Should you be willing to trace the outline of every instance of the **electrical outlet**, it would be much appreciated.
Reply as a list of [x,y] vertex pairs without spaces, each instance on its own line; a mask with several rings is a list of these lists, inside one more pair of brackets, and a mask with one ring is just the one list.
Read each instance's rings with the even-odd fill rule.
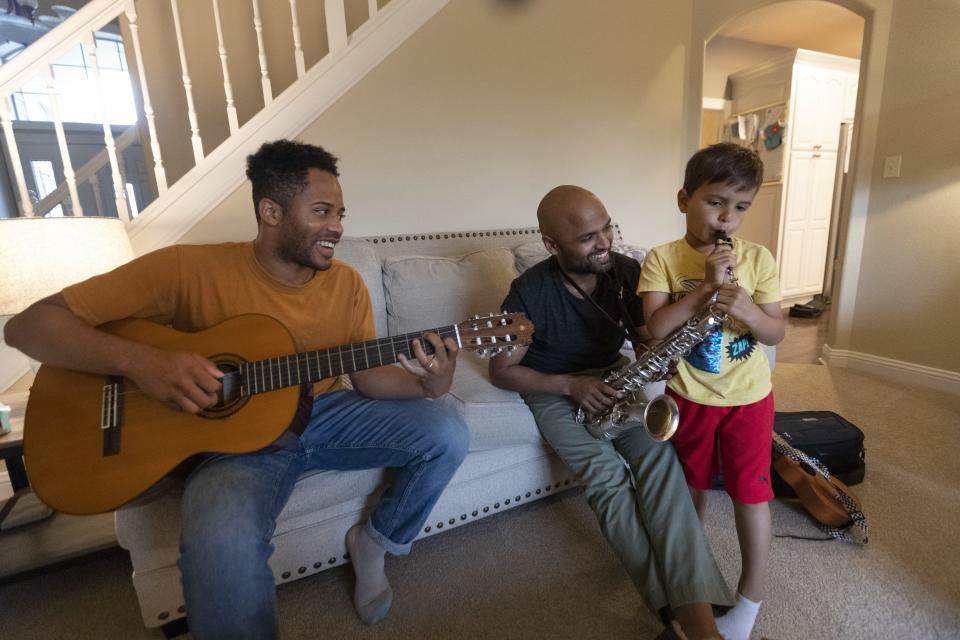
[[893,178],[900,177],[902,156],[898,155],[886,157],[883,166],[883,178]]

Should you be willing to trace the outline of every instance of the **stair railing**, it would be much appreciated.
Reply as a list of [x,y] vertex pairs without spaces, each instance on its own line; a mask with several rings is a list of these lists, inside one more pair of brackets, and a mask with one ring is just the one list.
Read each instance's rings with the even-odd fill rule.
[[[194,166],[198,166],[214,150],[204,151],[188,61],[187,41],[184,37],[180,2],[176,0],[93,0],[0,67],[0,124],[20,216],[34,217],[47,214],[59,204],[69,204],[64,210],[70,215],[85,215],[79,196],[81,185],[92,183],[96,197],[100,195],[96,183],[99,170],[109,166],[113,184],[113,195],[118,216],[129,223],[133,219],[124,180],[123,151],[143,135],[147,135],[156,197],[161,198],[171,185],[162,155],[161,136],[183,134],[160,131],[148,84],[150,69],[145,66],[140,37],[142,29],[167,28],[162,25],[141,25],[137,7],[147,2],[169,1],[186,108]],[[40,78],[45,85],[64,178],[53,191],[40,198],[31,193],[21,160],[11,97],[22,88]],[[98,110],[102,120],[104,149],[77,169],[73,167],[69,144],[61,115],[63,107],[53,64],[82,43],[92,88],[99,95]],[[115,139],[106,108],[110,97],[105,90],[97,54],[96,33],[117,19],[125,20],[129,35],[123,43],[132,53],[131,76],[137,77],[140,102],[139,122]],[[303,51],[298,5],[323,2],[329,57],[345,49],[349,43],[347,14],[343,0],[288,0],[297,81],[308,72]],[[225,116],[232,136],[240,127],[228,62],[221,11],[228,4],[218,0],[211,0],[220,68],[222,72]],[[251,0],[254,22],[249,26],[255,32],[264,109],[274,100],[261,12],[261,3],[274,10],[281,0]],[[377,0],[368,0],[366,22],[372,22],[382,11]],[[395,4],[403,4],[402,0],[390,0]]]

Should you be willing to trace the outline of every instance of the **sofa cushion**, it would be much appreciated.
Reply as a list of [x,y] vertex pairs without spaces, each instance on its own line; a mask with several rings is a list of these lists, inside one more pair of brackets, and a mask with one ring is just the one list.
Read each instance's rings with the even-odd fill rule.
[[538,240],[522,244],[514,248],[515,262],[515,267],[518,273],[523,273],[528,269],[546,258],[550,255],[543,243],[542,240]]
[[358,272],[366,285],[369,292],[374,318],[377,336],[385,336],[387,328],[385,294],[384,296],[381,262],[372,245],[361,239],[349,237],[343,237],[336,247],[335,258],[349,265]]
[[383,262],[383,287],[386,300],[387,326],[390,336],[460,322],[477,313],[484,314],[497,312],[511,282],[516,276],[513,253],[509,249],[495,248],[470,253],[456,257],[402,256],[386,258]]
[[517,393],[497,388],[489,380],[487,360],[469,356],[460,356],[450,392],[437,401],[451,408],[464,418],[470,433],[470,452],[524,444],[542,444],[542,439],[532,415],[526,405]]

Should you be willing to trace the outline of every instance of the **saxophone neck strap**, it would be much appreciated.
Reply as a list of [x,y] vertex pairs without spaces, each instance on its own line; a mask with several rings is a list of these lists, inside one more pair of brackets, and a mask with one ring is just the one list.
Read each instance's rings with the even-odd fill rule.
[[615,267],[611,266],[611,270],[615,275],[611,277],[610,272],[598,274],[598,287],[601,276],[607,278],[615,288],[617,301],[621,318],[619,322],[597,303],[591,295],[586,293],[561,267],[554,256],[553,260],[563,279],[573,287],[581,297],[589,301],[596,310],[628,340],[633,344],[635,348],[640,348],[643,344],[643,340],[624,302],[625,293],[627,289],[615,274]]

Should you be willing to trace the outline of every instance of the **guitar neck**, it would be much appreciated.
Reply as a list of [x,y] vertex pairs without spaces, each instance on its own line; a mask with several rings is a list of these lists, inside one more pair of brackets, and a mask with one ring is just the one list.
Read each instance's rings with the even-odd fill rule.
[[419,339],[427,356],[435,352],[430,342],[422,338],[425,333],[432,332],[443,338],[451,337],[460,344],[456,324],[447,326],[330,348],[310,351],[245,363],[240,367],[239,371],[227,375],[240,377],[235,381],[239,386],[241,395],[247,396],[268,392],[287,387],[314,383],[323,379],[395,363],[401,354],[408,359],[415,359],[411,345],[412,340]]

